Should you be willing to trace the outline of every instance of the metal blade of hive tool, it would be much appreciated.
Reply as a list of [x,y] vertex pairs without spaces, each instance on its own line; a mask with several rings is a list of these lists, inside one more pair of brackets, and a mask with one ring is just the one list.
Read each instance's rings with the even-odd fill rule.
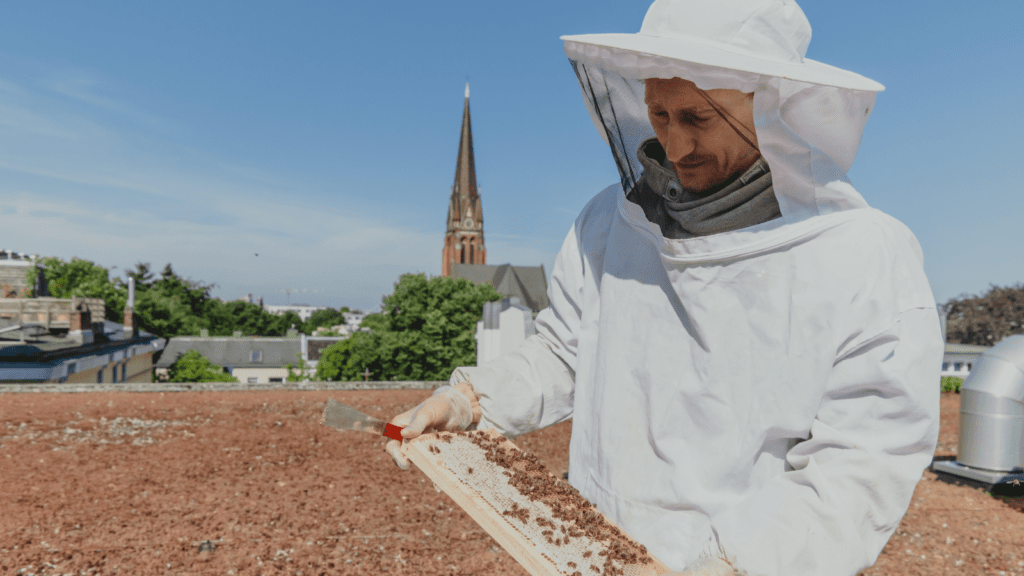
[[400,433],[401,428],[365,414],[353,408],[338,402],[332,399],[328,399],[320,424],[339,429],[367,432],[388,437],[399,441],[403,439]]

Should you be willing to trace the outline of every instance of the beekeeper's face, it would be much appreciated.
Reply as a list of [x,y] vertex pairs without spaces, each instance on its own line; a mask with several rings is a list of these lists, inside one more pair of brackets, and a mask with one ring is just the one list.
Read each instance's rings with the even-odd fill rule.
[[684,187],[696,191],[703,191],[722,183],[730,177],[749,168],[760,157],[753,120],[753,94],[729,89],[699,90],[694,83],[679,78],[669,79],[650,79],[646,81],[645,100],[653,129]]

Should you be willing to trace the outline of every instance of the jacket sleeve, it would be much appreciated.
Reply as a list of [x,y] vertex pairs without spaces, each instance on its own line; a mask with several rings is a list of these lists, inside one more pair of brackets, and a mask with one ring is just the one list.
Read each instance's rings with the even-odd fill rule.
[[477,367],[462,367],[453,372],[452,383],[466,378],[471,382],[480,402],[482,418],[477,428],[495,428],[506,436],[513,437],[566,420],[572,416],[578,327],[580,323],[580,299],[582,291],[582,267],[575,225],[568,235],[556,259],[548,291],[550,306],[538,314],[536,321],[537,334],[529,337],[519,349]]
[[889,328],[867,339],[835,360],[823,400],[810,429],[810,437],[790,448],[786,460],[793,469],[775,477],[749,498],[713,519],[714,537],[708,548],[750,575],[852,575],[873,564],[909,506],[915,486],[934,455],[939,423],[939,366],[943,352],[935,307],[916,307],[900,313]]

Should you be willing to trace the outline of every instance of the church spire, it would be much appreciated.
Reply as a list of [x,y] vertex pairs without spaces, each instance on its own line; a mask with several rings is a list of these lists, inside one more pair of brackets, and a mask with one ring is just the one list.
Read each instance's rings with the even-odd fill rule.
[[472,138],[469,96],[469,84],[467,83],[454,182],[451,192],[446,229],[445,246],[443,252],[442,275],[449,276],[452,263],[469,264],[486,264],[486,251],[484,246],[482,208],[477,186]]
[[461,200],[471,199],[476,197],[478,193],[477,189],[473,149],[471,125],[469,95],[469,85],[467,82],[457,161],[453,193],[458,195]]

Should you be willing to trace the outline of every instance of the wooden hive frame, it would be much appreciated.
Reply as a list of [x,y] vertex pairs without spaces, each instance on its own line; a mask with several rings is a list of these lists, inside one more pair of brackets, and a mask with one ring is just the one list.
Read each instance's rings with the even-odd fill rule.
[[[554,478],[534,457],[523,453],[510,441],[494,430],[472,432],[425,434],[403,444],[404,454],[442,490],[447,494],[533,576],[658,576],[672,571],[630,538],[566,483]],[[532,482],[536,485],[554,486],[564,504],[553,505],[551,498],[526,496],[532,488],[522,488]]]

